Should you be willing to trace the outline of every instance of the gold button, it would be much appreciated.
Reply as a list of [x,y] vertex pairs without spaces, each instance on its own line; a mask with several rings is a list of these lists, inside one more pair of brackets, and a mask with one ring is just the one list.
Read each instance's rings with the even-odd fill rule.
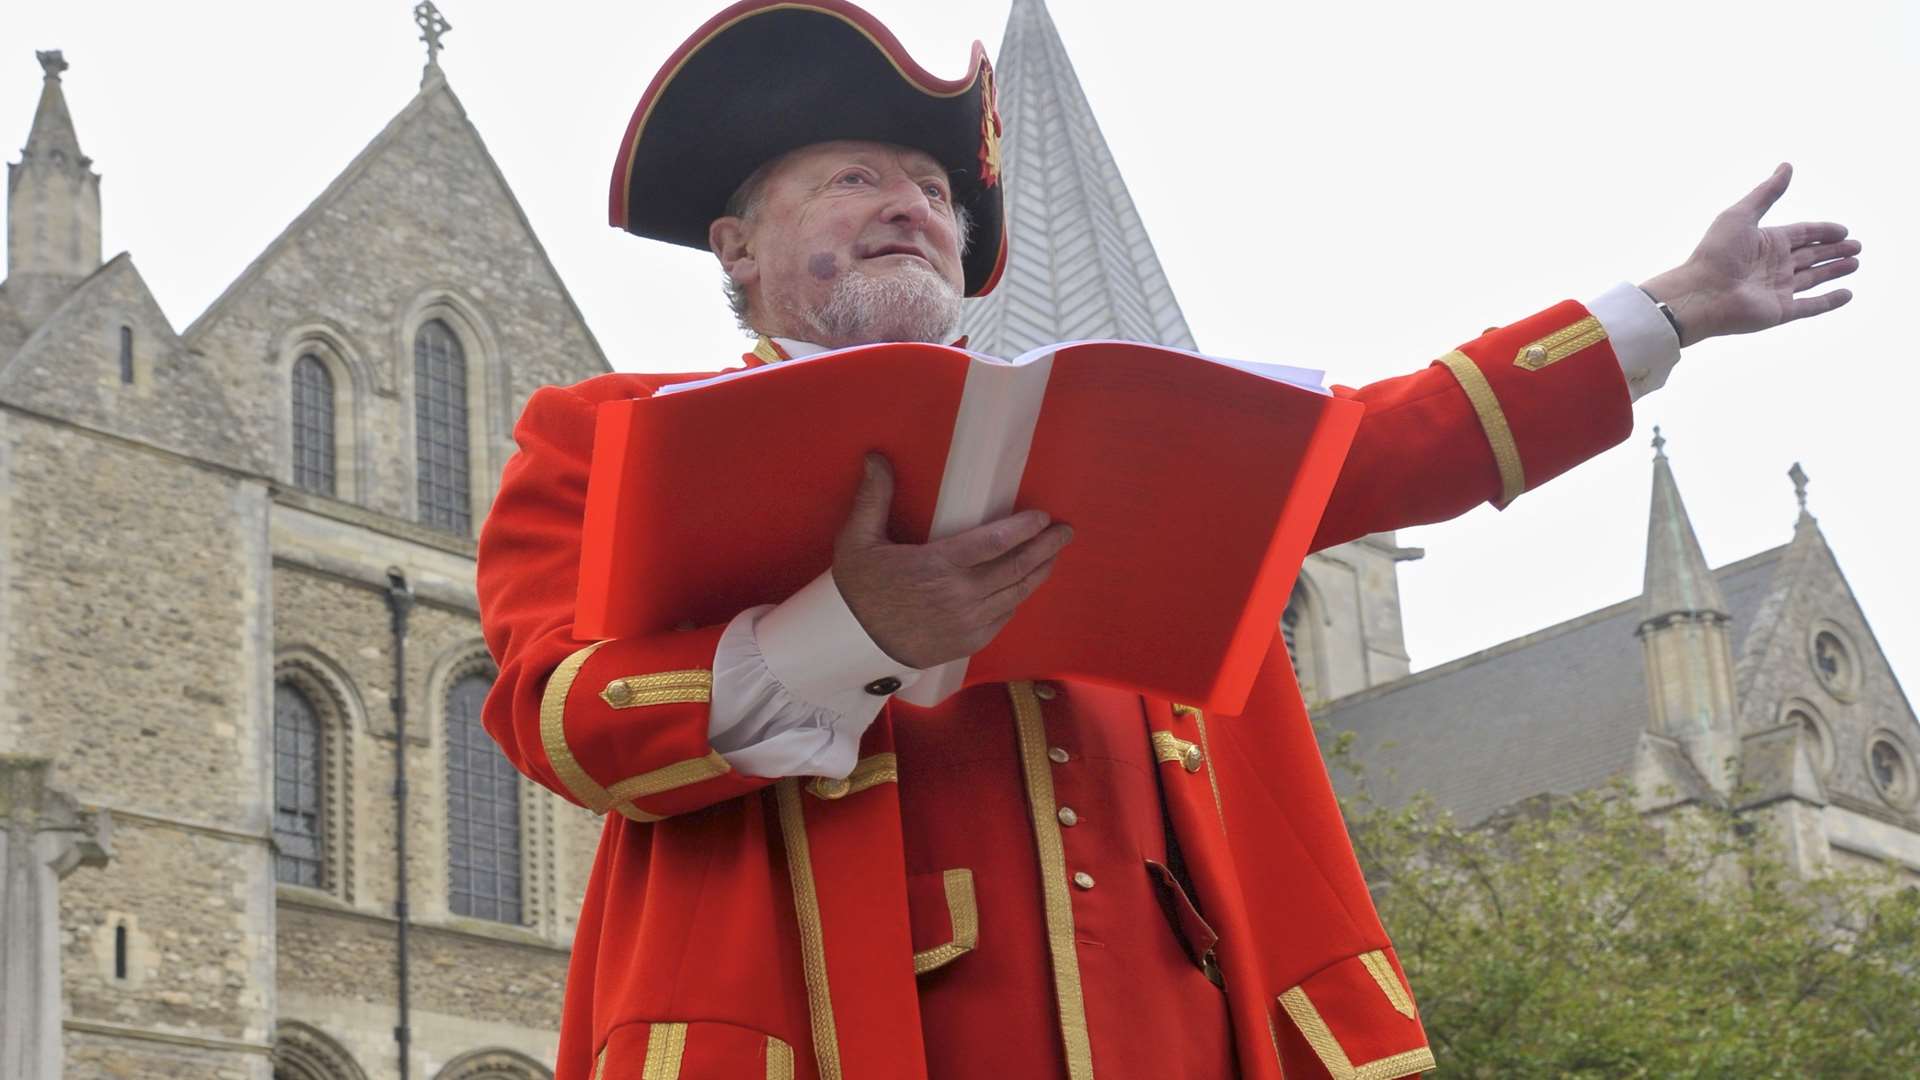
[[1094,878],[1089,874],[1083,871],[1075,873],[1072,880],[1076,886],[1084,890],[1089,890],[1093,888],[1095,884]]
[[1182,757],[1182,764],[1187,772],[1196,772],[1201,768],[1203,761],[1203,754],[1199,745],[1189,745]]
[[1526,348],[1524,354],[1527,364],[1531,367],[1543,366],[1546,362],[1548,357],[1548,349],[1541,345],[1533,345]]
[[1063,826],[1071,827],[1077,824],[1078,820],[1077,813],[1070,807],[1060,807],[1057,812],[1058,819]]
[[616,680],[608,684],[603,693],[603,698],[611,705],[617,707],[624,705],[631,699],[632,692],[625,680]]
[[1058,690],[1054,686],[1048,683],[1035,683],[1034,692],[1039,699],[1049,701],[1057,698]]
[[1070,759],[1070,755],[1068,751],[1062,747],[1056,746],[1049,749],[1048,754],[1050,760],[1056,764],[1066,764]]
[[821,778],[815,781],[814,787],[817,794],[826,799],[838,799],[848,795],[851,785],[848,778]]

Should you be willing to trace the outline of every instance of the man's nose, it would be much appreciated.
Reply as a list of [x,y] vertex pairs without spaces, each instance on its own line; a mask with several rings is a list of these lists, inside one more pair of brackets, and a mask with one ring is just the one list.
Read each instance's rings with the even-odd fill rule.
[[901,177],[888,184],[884,189],[886,200],[883,209],[883,218],[891,223],[908,224],[917,228],[925,225],[932,211],[930,202],[920,183],[909,177]]

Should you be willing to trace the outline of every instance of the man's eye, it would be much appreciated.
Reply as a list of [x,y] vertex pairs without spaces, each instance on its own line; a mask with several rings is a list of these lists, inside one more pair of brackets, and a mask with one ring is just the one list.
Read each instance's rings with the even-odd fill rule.
[[923,188],[929,199],[936,201],[943,201],[948,197],[944,187],[936,183],[927,183]]
[[853,183],[854,184],[864,184],[868,182],[867,178],[864,173],[854,172],[849,172],[839,177],[837,182],[843,184]]

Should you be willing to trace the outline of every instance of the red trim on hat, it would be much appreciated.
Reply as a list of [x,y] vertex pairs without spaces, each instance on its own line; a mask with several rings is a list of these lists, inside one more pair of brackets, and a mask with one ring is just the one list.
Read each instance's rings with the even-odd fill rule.
[[967,77],[951,80],[938,78],[917,64],[898,40],[877,18],[846,0],[814,0],[805,3],[788,0],[740,0],[709,19],[672,54],[656,74],[636,108],[620,146],[610,188],[610,225],[627,229],[627,197],[637,143],[658,97],[689,58],[710,40],[739,21],[756,15],[781,10],[808,10],[840,18],[877,45],[901,75],[921,91],[935,97],[954,97],[975,86],[982,66],[988,63],[983,43],[973,42]]

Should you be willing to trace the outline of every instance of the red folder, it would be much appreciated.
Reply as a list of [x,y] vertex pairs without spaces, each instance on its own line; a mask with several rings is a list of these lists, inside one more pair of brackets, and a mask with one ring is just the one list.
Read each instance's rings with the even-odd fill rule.
[[1117,686],[1233,716],[1243,708],[1364,407],[1245,365],[1139,343],[1102,341],[1049,346],[1008,363],[926,343],[864,346],[734,373],[599,407],[585,519],[575,636],[614,638],[726,621],[750,606],[781,601],[831,566],[833,541],[847,514],[869,450],[887,455],[897,478],[889,532],[896,541],[921,543],[1024,508],[1041,508],[1076,531],[1049,579],[986,648],[968,660],[927,673],[904,697],[928,705],[963,685],[1028,678],[1075,679]]

